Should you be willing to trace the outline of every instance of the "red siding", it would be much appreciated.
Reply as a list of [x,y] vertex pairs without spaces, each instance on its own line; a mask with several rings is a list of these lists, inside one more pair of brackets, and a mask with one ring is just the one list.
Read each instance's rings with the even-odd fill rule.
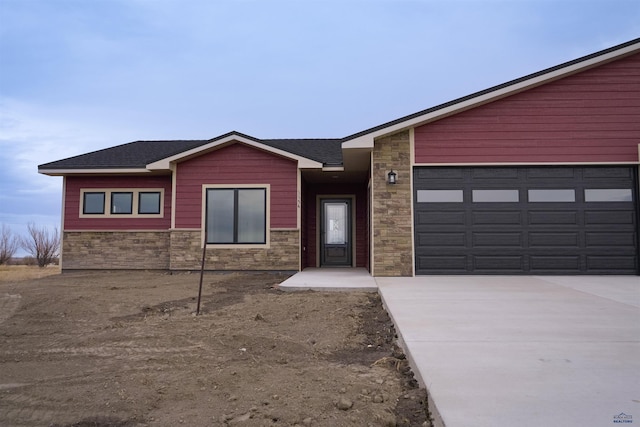
[[176,228],[200,228],[202,211],[202,185],[207,184],[270,184],[270,228],[297,228],[297,166],[296,162],[241,144],[237,143],[178,164],[176,184]]
[[323,195],[339,196],[342,195],[355,195],[356,221],[356,267],[368,268],[368,241],[367,218],[367,197],[366,184],[346,184],[338,186],[328,185],[307,185],[305,189],[305,206],[304,210],[305,224],[305,230],[303,244],[306,250],[303,253],[303,267],[316,267],[317,251],[317,195]]
[[[64,222],[64,230],[169,230],[171,223],[171,176],[163,176],[82,176],[66,176],[66,184]],[[97,218],[83,218],[79,217],[80,207],[80,190],[91,188],[101,189],[124,188],[164,188],[164,215],[160,218],[138,218],[126,216]]]
[[640,139],[640,53],[582,72],[443,119],[417,128],[415,132],[415,163],[544,162],[637,162]]

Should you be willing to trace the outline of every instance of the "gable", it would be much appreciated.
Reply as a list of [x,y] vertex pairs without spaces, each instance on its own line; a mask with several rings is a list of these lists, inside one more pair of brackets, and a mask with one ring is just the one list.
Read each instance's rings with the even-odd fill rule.
[[439,163],[532,162],[637,162],[640,139],[640,53],[557,80],[416,128],[415,133],[415,162],[424,164]]
[[640,49],[640,39],[635,39],[630,41],[593,54],[510,81],[428,109],[406,116],[344,138],[342,149],[369,149],[373,148],[375,140],[417,127],[501,99],[566,77],[638,53]]
[[240,143],[235,143],[177,163],[175,174],[175,228],[201,228],[202,185],[268,185],[270,189],[271,228],[295,228],[297,224],[298,176],[297,165],[295,161]]

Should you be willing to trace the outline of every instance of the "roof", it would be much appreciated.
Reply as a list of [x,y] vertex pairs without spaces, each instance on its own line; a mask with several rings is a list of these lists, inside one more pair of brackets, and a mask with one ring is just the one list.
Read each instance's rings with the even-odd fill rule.
[[207,140],[137,141],[41,165],[37,166],[41,173],[57,174],[87,172],[98,170],[118,172],[131,171],[147,171],[151,169],[166,169],[170,163],[234,141],[238,141],[297,160],[307,167],[341,165],[343,160],[343,150],[354,148],[372,148],[375,139],[430,122],[513,94],[632,54],[640,52],[640,38],[627,42],[520,78],[519,78],[371,128],[340,139],[258,139],[235,131]]
[[482,104],[564,77],[632,54],[640,52],[640,37],[616,46],[602,50],[520,78],[435,106],[397,119],[348,136],[344,138],[343,148],[362,148],[372,145],[375,138],[394,133],[441,118],[446,115],[451,115]]
[[136,141],[44,164],[38,166],[39,171],[66,170],[70,171],[89,170],[125,170],[145,169],[149,165],[164,159],[171,158],[198,148],[203,148],[216,142],[235,138],[250,141],[324,164],[330,165],[341,164],[342,160],[341,145],[341,139],[271,139],[261,140],[236,132],[229,133],[209,140]]

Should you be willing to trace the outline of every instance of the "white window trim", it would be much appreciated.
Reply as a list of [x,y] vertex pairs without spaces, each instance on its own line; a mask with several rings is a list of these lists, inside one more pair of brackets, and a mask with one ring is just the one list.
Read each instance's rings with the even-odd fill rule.
[[206,220],[206,195],[208,189],[239,189],[246,188],[265,189],[266,193],[265,226],[265,243],[253,244],[206,244],[206,248],[247,249],[257,248],[262,249],[270,249],[270,211],[271,207],[270,184],[202,184],[201,215],[201,249],[206,241],[205,218]]
[[[164,188],[84,188],[80,190],[79,213],[79,218],[164,218]],[[156,192],[160,193],[160,213],[156,214],[138,214],[139,194],[147,192]],[[111,193],[121,193],[124,192],[132,192],[132,214],[111,214]],[[84,214],[84,193],[105,193],[105,199],[104,212],[99,214]]]

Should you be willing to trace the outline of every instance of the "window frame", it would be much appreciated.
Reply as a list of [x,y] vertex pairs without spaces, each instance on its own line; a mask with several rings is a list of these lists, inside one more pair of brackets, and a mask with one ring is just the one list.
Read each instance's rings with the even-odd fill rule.
[[[164,210],[165,192],[164,188],[83,188],[80,190],[79,211],[79,218],[164,218]],[[139,213],[139,193],[159,193],[160,203],[160,209],[159,213],[152,214],[148,213]],[[132,193],[132,206],[131,213],[116,213],[112,212],[112,195],[119,193]],[[85,197],[86,193],[103,193],[104,197],[104,206],[103,213],[84,213]]]
[[[270,248],[270,215],[271,205],[270,184],[204,184],[202,187],[201,237],[201,247],[206,244],[206,248],[259,248],[266,249]],[[211,243],[207,242],[207,232],[206,228],[207,224],[208,190],[222,190],[264,190],[265,194],[264,243],[239,243],[235,242],[238,233],[234,233],[234,242],[224,243]],[[237,230],[237,191],[234,191],[234,230]]]
[[[138,200],[137,211],[139,215],[159,215],[162,211],[162,193],[158,191],[149,191],[145,190],[143,191],[139,191],[137,197]],[[141,203],[142,195],[146,195],[149,194],[157,194],[158,196],[158,201],[157,212],[140,212]]]
[[[81,211],[81,215],[104,215],[106,207],[106,194],[102,191],[86,191],[81,194],[81,205],[80,207]],[[86,197],[89,193],[91,195],[102,194],[102,212],[91,212],[87,213],[85,208],[86,204]]]
[[[132,191],[112,191],[109,198],[110,204],[110,211],[111,215],[123,216],[124,215],[133,215],[134,211],[134,205],[133,198],[134,200],[134,195]],[[127,213],[126,211],[122,212],[117,212],[115,208],[114,199],[116,195],[129,195],[129,203],[130,209]]]

